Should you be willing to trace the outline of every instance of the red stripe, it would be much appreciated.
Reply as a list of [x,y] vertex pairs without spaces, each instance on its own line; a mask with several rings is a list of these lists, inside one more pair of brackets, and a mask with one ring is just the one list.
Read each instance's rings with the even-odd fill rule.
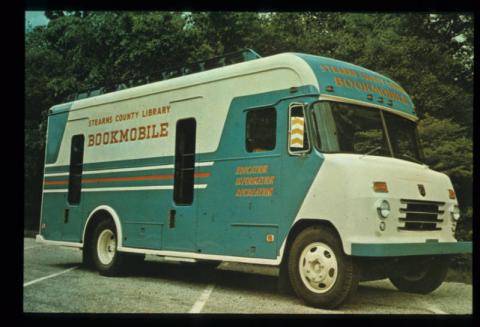
[[[153,175],[141,176],[119,177],[102,178],[86,179],[82,179],[82,183],[89,183],[112,182],[128,181],[149,180],[169,180],[174,179],[174,174],[167,174],[165,175]],[[59,185],[68,184],[68,180],[61,181],[44,181],[44,185]],[[210,172],[204,172],[200,173],[195,173],[193,178],[205,178],[210,176]]]

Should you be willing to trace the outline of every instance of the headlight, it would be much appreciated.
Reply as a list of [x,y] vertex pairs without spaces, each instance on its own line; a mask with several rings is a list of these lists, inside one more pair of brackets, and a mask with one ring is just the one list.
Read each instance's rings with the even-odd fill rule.
[[451,218],[456,221],[460,218],[460,210],[458,206],[456,205],[450,208],[450,210]]
[[377,211],[381,218],[387,218],[390,213],[390,206],[388,201],[386,200],[381,200],[377,206]]

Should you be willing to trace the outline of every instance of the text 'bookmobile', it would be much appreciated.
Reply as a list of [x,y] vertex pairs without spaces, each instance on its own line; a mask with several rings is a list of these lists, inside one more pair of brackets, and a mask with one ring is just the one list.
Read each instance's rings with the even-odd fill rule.
[[422,164],[423,156],[417,137],[415,108],[408,94],[397,83],[375,72],[338,60],[298,53],[284,53],[225,66],[78,100],[55,106],[49,111],[40,233],[37,237],[38,242],[83,248],[84,263],[107,275],[117,274],[128,265],[138,264],[146,254],[217,264],[224,261],[280,266],[280,278],[290,282],[296,294],[310,305],[327,308],[337,307],[353,294],[359,281],[389,278],[399,290],[427,293],[439,288],[446,275],[450,254],[471,252],[471,242],[457,242],[453,234],[460,214],[455,193],[448,177]]

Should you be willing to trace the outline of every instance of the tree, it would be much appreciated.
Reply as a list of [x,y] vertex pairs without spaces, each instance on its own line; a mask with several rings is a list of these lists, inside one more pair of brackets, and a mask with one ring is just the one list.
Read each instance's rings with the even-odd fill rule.
[[419,122],[419,134],[422,141],[426,162],[430,168],[447,174],[451,179],[457,194],[458,201],[462,212],[461,220],[459,221],[457,237],[460,239],[467,239],[471,240],[472,234],[472,182],[473,164],[472,139],[466,137],[464,132],[465,128],[454,122],[450,119],[437,119],[427,114],[424,119]]

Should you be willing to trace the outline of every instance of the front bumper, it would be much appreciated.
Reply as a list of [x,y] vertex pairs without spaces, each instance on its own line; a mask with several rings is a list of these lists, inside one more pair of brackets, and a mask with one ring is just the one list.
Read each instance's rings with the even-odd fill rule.
[[352,256],[373,257],[386,257],[403,256],[426,255],[458,254],[463,253],[472,253],[472,242],[427,242],[423,243],[384,243],[376,244],[368,243],[370,244],[352,243],[351,254]]

